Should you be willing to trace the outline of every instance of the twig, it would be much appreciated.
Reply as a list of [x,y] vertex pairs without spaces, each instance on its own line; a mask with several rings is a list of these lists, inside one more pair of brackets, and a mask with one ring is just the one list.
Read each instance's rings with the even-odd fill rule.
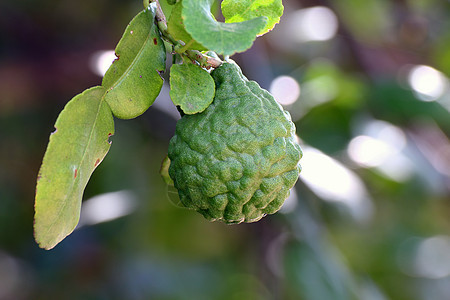
[[223,62],[217,57],[206,55],[197,50],[188,50],[185,41],[177,40],[172,37],[168,31],[168,28],[166,18],[162,10],[160,5],[159,0],[144,0],[144,6],[148,7],[152,3],[156,3],[156,23],[160,31],[162,36],[165,40],[173,45],[176,53],[187,56],[189,59],[197,61],[202,67],[209,68],[211,67],[216,68],[220,66]]
[[201,66],[207,68],[211,67],[216,68],[220,66],[223,62],[219,59],[211,56],[206,55],[197,50],[186,50],[185,54],[190,58],[197,61],[200,65]]

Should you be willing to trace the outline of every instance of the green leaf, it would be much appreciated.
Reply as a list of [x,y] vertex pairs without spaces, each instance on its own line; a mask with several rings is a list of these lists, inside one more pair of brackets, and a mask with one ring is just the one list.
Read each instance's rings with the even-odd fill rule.
[[282,0],[224,0],[221,4],[222,12],[225,18],[225,23],[232,23],[245,21],[253,19],[257,17],[264,16],[268,18],[267,25],[257,35],[262,35],[272,30],[277,23],[279,23],[284,8],[282,4]]
[[187,45],[189,45],[187,49],[193,49],[201,51],[206,50],[206,48],[194,40],[192,37],[185,29],[182,17],[182,3],[178,2],[173,8],[170,16],[168,22],[168,29],[169,33],[173,36],[175,40],[181,40]]
[[207,71],[196,65],[189,63],[185,63],[180,65],[178,64],[172,65],[170,72],[170,96],[174,104],[182,109],[185,114],[195,114],[203,111],[212,103],[215,92],[215,84],[213,79]]
[[163,83],[163,79],[159,74],[165,70],[165,60],[166,56],[164,43],[161,39],[158,29],[154,22],[155,14],[155,7],[156,3],[151,3],[148,9],[141,12],[130,22],[117,46],[115,51],[118,58],[114,62],[105,74],[102,84],[107,90],[106,99],[116,117],[126,119],[134,118],[142,114],[152,105],[159,93]]
[[106,155],[110,147],[109,137],[114,134],[114,123],[112,113],[107,103],[102,99],[106,90],[102,87],[94,87],[76,96],[68,103],[60,114],[55,124],[56,131],[51,134],[50,139],[38,177],[35,204],[35,238],[41,248],[51,249],[74,230],[79,220],[83,192],[92,173]]
[[210,10],[214,0],[182,0],[183,7],[182,14],[186,31],[197,41],[208,49],[224,55],[231,55],[236,52],[241,52],[250,48],[258,33],[264,29],[267,23],[267,17],[258,17],[254,19],[237,23],[224,23],[216,21]]

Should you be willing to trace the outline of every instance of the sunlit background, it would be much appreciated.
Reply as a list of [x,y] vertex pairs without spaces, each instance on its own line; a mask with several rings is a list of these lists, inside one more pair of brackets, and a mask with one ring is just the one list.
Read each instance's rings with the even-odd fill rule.
[[[93,176],[84,195],[80,223],[75,232],[50,252],[39,249],[32,237],[34,191],[37,173],[56,117],[70,98],[87,88],[101,83],[101,78],[115,58],[114,48],[128,22],[142,7],[141,1],[40,1],[38,6],[27,1],[5,0],[0,5],[0,299],[278,299],[449,300],[450,287],[450,2],[434,0],[405,1],[353,0],[320,1],[284,0],[285,13],[276,29],[257,40],[251,49],[233,57],[241,66],[245,75],[267,89],[290,114],[297,127],[297,136],[304,153],[299,180],[280,212],[257,223],[234,226],[207,222],[199,214],[182,208],[159,176],[159,169],[179,115],[169,99],[168,73],[160,97],[144,115],[134,120],[116,120],[116,131],[110,152]],[[170,7],[162,0],[163,7],[169,15]]]

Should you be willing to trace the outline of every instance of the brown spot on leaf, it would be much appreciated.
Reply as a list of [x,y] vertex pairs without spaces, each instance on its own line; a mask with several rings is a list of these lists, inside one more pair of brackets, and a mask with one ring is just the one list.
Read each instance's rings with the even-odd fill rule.
[[114,134],[110,133],[108,133],[108,141],[106,141],[110,144],[112,144],[112,141],[110,141],[110,137]]
[[97,167],[100,163],[100,159],[98,158],[95,163],[94,166],[95,167]]
[[74,178],[78,177],[77,176],[77,172],[78,172],[76,168],[74,171]]
[[153,38],[153,41],[154,45],[157,45],[158,43],[156,38]]

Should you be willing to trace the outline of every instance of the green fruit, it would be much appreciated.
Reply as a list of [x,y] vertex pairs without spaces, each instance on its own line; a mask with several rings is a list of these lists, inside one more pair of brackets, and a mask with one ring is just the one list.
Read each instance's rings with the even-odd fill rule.
[[274,100],[273,96],[253,81],[249,81],[243,76],[239,67],[233,63],[225,63],[211,73],[216,85],[216,91],[213,103],[202,113],[183,116],[176,125],[176,132],[170,142],[168,153],[170,160],[169,174],[173,181],[183,205],[196,210],[210,220],[219,220],[229,223],[254,222],[266,215],[274,213],[279,210],[297,179],[301,168],[299,164],[302,152],[295,140],[295,127],[288,113]]

